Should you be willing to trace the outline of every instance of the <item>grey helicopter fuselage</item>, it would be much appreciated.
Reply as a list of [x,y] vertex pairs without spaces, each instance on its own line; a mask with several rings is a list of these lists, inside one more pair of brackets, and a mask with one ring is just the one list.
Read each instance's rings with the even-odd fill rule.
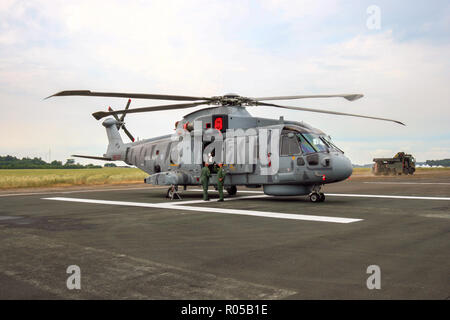
[[[258,156],[255,163],[248,163],[240,164],[223,162],[226,174],[224,185],[227,190],[236,190],[236,186],[243,185],[249,187],[263,187],[264,192],[269,195],[289,196],[294,195],[308,195],[322,185],[347,179],[352,173],[352,166],[350,161],[340,149],[336,147],[322,131],[314,128],[304,122],[286,121],[281,117],[277,119],[260,118],[251,116],[244,107],[220,105],[213,107],[199,110],[186,115],[182,120],[177,122],[175,129],[185,131],[189,136],[194,134],[194,123],[200,124],[203,131],[210,130],[215,128],[220,130],[226,139],[226,129],[253,129],[257,136],[260,129],[266,129],[270,131],[279,130],[279,149],[278,170],[272,174],[261,174],[271,164],[270,153],[263,160],[256,150]],[[149,174],[145,180],[148,184],[173,186],[185,186],[200,185],[200,175],[203,163],[193,163],[173,162],[170,155],[179,147],[179,141],[174,140],[172,135],[167,135],[130,143],[123,143],[118,130],[118,121],[112,118],[107,118],[103,123],[107,131],[109,142],[108,149],[104,157],[113,160],[121,160],[128,164],[133,165]],[[235,153],[245,152],[248,142],[248,138],[241,148],[237,147]],[[210,185],[217,185],[216,175],[212,171],[212,177],[209,181]],[[220,123],[219,129],[214,125]]]

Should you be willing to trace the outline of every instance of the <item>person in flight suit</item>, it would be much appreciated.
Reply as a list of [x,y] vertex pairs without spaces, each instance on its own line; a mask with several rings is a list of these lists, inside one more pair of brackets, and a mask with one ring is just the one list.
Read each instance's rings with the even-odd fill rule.
[[226,174],[223,168],[223,164],[221,163],[219,163],[219,168],[217,174],[217,183],[219,195],[219,201],[222,202],[224,201],[223,190],[224,182]]
[[203,200],[205,201],[209,201],[208,191],[209,179],[211,176],[211,174],[208,166],[208,162],[205,162],[204,166],[201,171],[201,175],[200,180],[202,184],[203,188]]

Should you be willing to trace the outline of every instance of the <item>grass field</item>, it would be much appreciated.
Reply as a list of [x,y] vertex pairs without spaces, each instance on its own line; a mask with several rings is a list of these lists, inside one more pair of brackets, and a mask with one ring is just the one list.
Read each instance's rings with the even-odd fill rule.
[[8,169],[4,169],[0,170],[0,189],[23,188],[50,187],[85,185],[92,185],[115,184],[140,182],[143,183],[143,179],[149,175],[140,170],[135,168],[99,168],[97,169]]
[[[105,185],[129,183],[143,183],[143,179],[149,175],[138,169],[134,168],[100,168],[98,169],[4,169],[0,169],[0,190],[20,188],[58,187],[92,185]],[[418,168],[414,176],[425,177],[431,174],[445,173],[445,176],[450,176],[450,168]],[[354,168],[352,177],[356,177],[372,176],[370,168]]]

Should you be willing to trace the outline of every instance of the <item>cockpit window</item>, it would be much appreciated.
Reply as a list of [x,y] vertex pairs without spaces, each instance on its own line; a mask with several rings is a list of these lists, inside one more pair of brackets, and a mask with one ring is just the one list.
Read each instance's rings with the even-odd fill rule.
[[337,151],[343,153],[343,151],[336,146],[335,146],[330,137],[323,134],[310,133],[302,133],[290,131],[285,131],[281,138],[280,145],[281,155],[307,154],[319,152],[329,152],[330,150]]
[[308,133],[304,133],[303,135],[311,145],[313,145],[317,152],[324,152],[328,151],[328,148],[325,142],[321,138],[319,135]]
[[328,136],[311,133],[297,133],[297,134],[302,152],[306,154],[310,153],[319,152],[327,152],[331,149],[343,153],[343,151],[336,146],[331,142],[331,138]]
[[341,149],[336,146],[331,140],[331,137],[322,135],[321,138],[329,147],[329,148],[333,149],[342,153],[344,153]]
[[281,155],[292,155],[301,154],[298,142],[295,136],[294,135],[290,136],[284,135],[282,136],[281,145]]
[[297,136],[299,140],[301,149],[304,154],[318,152],[318,148],[317,150],[313,144],[312,144],[307,140],[305,138],[302,134],[297,134]]

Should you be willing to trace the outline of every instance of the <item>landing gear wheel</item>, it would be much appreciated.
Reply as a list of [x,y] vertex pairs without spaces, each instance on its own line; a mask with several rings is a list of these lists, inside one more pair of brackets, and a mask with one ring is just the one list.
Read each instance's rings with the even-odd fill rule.
[[173,200],[175,198],[181,199],[181,197],[178,192],[178,186],[176,186],[172,185],[172,186],[168,188],[166,195],[166,198]]
[[321,192],[319,194],[320,197],[319,202],[324,202],[325,200],[325,194]]
[[236,195],[237,191],[237,187],[235,186],[231,186],[227,188],[226,189],[227,193],[231,196],[232,196]]
[[309,195],[310,201],[314,203],[319,202],[320,202],[321,197],[319,193],[315,192],[314,192]]

